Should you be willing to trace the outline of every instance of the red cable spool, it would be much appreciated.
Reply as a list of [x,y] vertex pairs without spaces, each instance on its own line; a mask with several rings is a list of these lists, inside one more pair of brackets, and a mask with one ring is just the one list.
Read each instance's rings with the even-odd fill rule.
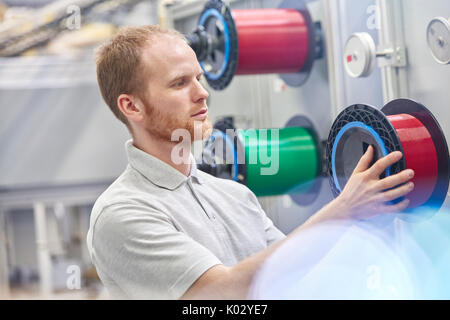
[[259,9],[257,10],[233,10],[233,15],[237,31],[239,47],[238,62],[236,74],[245,74],[294,73],[301,70],[307,58],[308,52],[308,25],[302,13],[293,9]]
[[[414,169],[415,175],[411,180],[414,184],[414,189],[404,197],[411,200],[404,213],[427,213],[439,211],[446,198],[450,180],[450,171],[449,152],[444,133],[434,115],[424,105],[409,99],[396,99],[386,104],[381,110],[364,104],[354,104],[343,110],[336,118],[330,130],[326,150],[327,168],[331,189],[335,197],[339,195],[348,181],[356,165],[370,144],[374,147],[374,162],[383,156],[395,151],[401,151],[403,156],[400,160],[393,164],[381,174],[380,178],[390,175],[394,175],[406,169]],[[401,201],[403,197],[391,201],[395,203]]]
[[407,114],[400,114],[396,115],[391,115],[387,117],[397,132],[402,145],[407,168],[414,170],[415,174],[413,179],[411,180],[414,184],[414,188],[412,192],[405,197],[410,200],[409,208],[417,207],[425,203],[430,197],[433,191],[437,181],[438,169],[438,163],[436,149],[432,137],[426,128],[418,119],[411,115]]
[[196,54],[204,73],[206,80],[213,89],[221,90],[227,87],[235,75],[266,74],[278,74],[287,85],[296,87],[304,84],[308,78],[315,60],[323,57],[324,45],[320,23],[314,23],[304,0],[283,0],[277,8],[271,9],[244,9],[232,10],[221,0],[208,0],[200,16],[197,28],[193,33],[187,36],[188,42]]
[[411,201],[407,209],[418,208],[424,206],[438,210],[442,205],[446,198],[449,185],[450,176],[449,151],[445,136],[438,122],[431,112],[424,105],[409,99],[396,99],[385,105],[381,110],[394,128],[400,141],[405,163],[405,168],[414,169],[415,175],[412,180],[415,183],[414,190],[405,197]]

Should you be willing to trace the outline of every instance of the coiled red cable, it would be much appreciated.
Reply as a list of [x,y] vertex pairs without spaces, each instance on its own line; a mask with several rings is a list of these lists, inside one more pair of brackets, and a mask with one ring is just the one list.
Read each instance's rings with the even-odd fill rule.
[[308,52],[308,27],[303,16],[299,11],[292,9],[257,9],[255,10],[233,10],[233,15],[237,29],[239,46],[239,53],[238,64],[236,74],[244,74],[293,73],[300,71],[306,61]]
[[429,132],[426,128],[418,119],[411,115],[406,114],[388,115],[387,117],[395,129],[400,139],[403,149],[407,168],[414,170],[415,174],[412,180],[414,184],[414,190],[405,197],[410,200],[409,208],[417,207],[425,203],[430,197],[436,185],[438,176],[438,162],[436,148],[432,138]]

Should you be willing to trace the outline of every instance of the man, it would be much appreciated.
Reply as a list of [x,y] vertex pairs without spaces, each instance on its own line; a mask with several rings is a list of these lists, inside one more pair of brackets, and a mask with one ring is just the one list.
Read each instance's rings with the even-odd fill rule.
[[[193,51],[179,33],[162,29],[157,26],[124,28],[99,50],[97,57],[97,71],[99,87],[105,101],[114,113],[129,129],[133,139],[126,143],[129,165],[119,178],[99,197],[93,208],[88,236],[88,245],[92,260],[103,283],[114,298],[150,299],[206,298],[225,299],[245,299],[254,274],[264,261],[286,238],[272,223],[262,210],[254,194],[246,187],[233,181],[217,178],[197,170],[192,155],[185,161],[174,161],[173,149],[180,142],[171,140],[172,133],[178,129],[185,129],[193,138],[195,124],[200,122],[200,138],[208,136],[212,128],[207,115],[207,92],[200,83],[202,70]],[[378,175],[402,157],[399,151],[379,160],[369,168],[374,150],[370,146],[359,162],[341,195],[316,213],[288,237],[320,222],[333,219],[346,220],[372,217],[377,214],[403,210],[408,204],[407,200],[391,206],[385,203],[406,194],[414,188],[411,183],[395,188],[413,177],[412,169],[380,180]]]

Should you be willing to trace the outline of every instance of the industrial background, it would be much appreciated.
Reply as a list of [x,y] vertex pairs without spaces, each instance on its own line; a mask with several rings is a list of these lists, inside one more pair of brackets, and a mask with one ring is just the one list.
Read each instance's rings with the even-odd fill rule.
[[[195,0],[108,0],[104,1],[84,0],[59,1],[43,0],[0,1],[0,296],[9,299],[64,299],[101,299],[107,296],[91,262],[86,245],[86,237],[91,209],[96,199],[127,166],[124,144],[130,137],[125,127],[115,119],[103,101],[97,87],[93,50],[97,45],[111,36],[119,26],[157,24],[176,29],[186,35],[193,35],[209,1]],[[415,101],[426,107],[440,125],[441,142],[450,139],[449,107],[450,95],[450,3],[446,0],[326,0],[304,1],[258,0],[227,0],[239,29],[247,17],[238,10],[253,10],[297,6],[308,12],[312,23],[305,25],[314,35],[309,40],[311,66],[301,84],[290,85],[290,79],[277,72],[242,72],[243,62],[229,84],[217,89],[205,79],[204,84],[210,94],[208,103],[210,120],[214,123],[225,118],[231,119],[235,128],[280,128],[280,132],[287,126],[309,126],[314,147],[321,150],[317,155],[312,188],[296,194],[288,191],[257,193],[261,205],[277,227],[287,234],[335,197],[328,164],[332,155],[327,152],[332,126],[339,114],[353,104],[365,104],[379,111],[390,101],[401,98]],[[446,143],[436,144],[439,188],[437,195],[440,208],[424,221],[397,220],[388,227],[397,240],[415,231],[417,243],[425,253],[444,261],[446,246],[433,246],[435,234],[417,232],[427,224],[437,225],[447,241],[450,237],[448,182],[448,151]],[[305,170],[299,158],[288,170]],[[190,38],[192,46],[201,44],[199,38]],[[247,168],[247,183],[251,182],[251,169]],[[218,31],[206,28],[206,34]],[[208,48],[198,48],[197,55]],[[270,46],[270,36],[264,45]]]

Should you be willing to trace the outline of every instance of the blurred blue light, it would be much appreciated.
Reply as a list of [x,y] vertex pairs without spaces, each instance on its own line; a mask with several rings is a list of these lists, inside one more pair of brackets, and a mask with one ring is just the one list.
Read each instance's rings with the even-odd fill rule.
[[417,211],[406,219],[404,213],[386,219],[382,216],[365,221],[359,221],[350,226],[337,222],[322,224],[305,230],[288,240],[270,257],[255,276],[249,295],[250,299],[450,299],[450,276],[448,272],[450,265],[450,212],[443,208],[436,214],[425,208],[422,213]]

